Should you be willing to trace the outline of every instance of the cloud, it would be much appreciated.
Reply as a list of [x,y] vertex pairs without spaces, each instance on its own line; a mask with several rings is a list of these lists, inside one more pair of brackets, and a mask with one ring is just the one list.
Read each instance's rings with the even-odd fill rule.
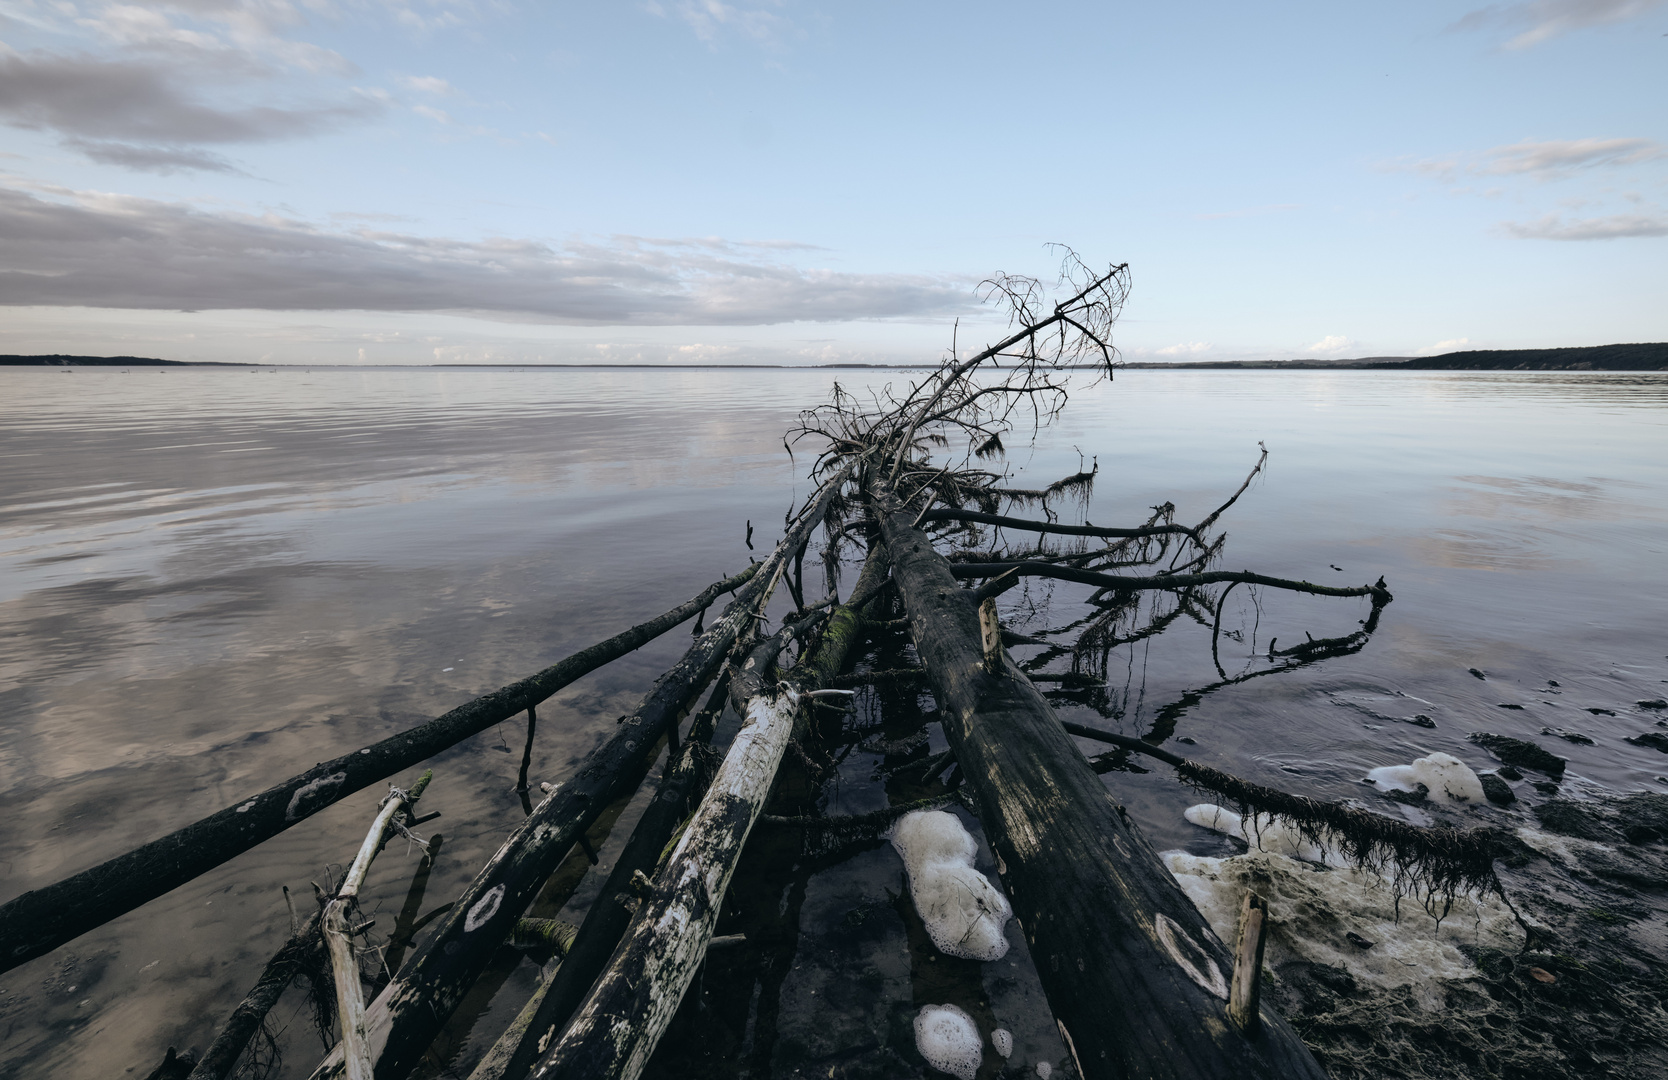
[[1668,155],[1661,143],[1643,138],[1588,138],[1576,140],[1527,141],[1491,149],[1484,153],[1485,160],[1470,171],[1494,175],[1528,174],[1543,178],[1566,175],[1577,169],[1605,166],[1625,166],[1660,159]]
[[1477,153],[1446,158],[1391,162],[1383,166],[1386,170],[1419,172],[1445,182],[1454,182],[1461,173],[1479,176],[1500,176],[1523,175],[1542,180],[1561,179],[1585,169],[1625,167],[1668,158],[1668,149],[1654,139],[1635,138],[1588,138],[1569,140],[1528,140],[1496,147]]
[[133,197],[42,188],[39,195],[0,186],[0,303],[164,310],[256,309],[276,310],[456,311],[525,320],[604,325],[758,325],[784,322],[939,317],[974,309],[972,282],[928,275],[866,274],[794,267],[754,248],[713,241],[659,242],[637,238],[558,246],[533,240],[499,239],[463,241],[379,231],[332,232],[275,216],[237,216]]
[[[700,40],[713,44],[724,30],[733,30],[761,44],[777,45],[792,28],[788,20],[764,7],[742,7],[715,0],[678,0],[666,5],[652,0],[646,9],[651,13],[663,17],[675,17],[688,24]],[[771,6],[782,6],[779,0]]]
[[1550,214],[1536,221],[1527,223],[1501,222],[1501,228],[1517,238],[1570,241],[1660,237],[1668,236],[1668,216],[1620,215],[1565,221],[1560,215]]
[[200,103],[179,86],[163,64],[103,60],[88,55],[67,56],[36,51],[29,54],[0,54],[0,119],[15,127],[55,131],[76,137],[176,144],[258,142],[313,134],[379,113],[384,105],[369,96],[345,103],[294,109],[263,106],[228,109]]
[[436,96],[450,96],[455,93],[455,89],[446,79],[430,76],[409,76],[401,80],[406,86],[415,91]]
[[1641,16],[1662,5],[1666,0],[1530,0],[1521,3],[1489,6],[1469,13],[1448,28],[1455,31],[1518,30],[1517,34],[1507,41],[1504,47],[1511,50],[1526,49],[1573,31],[1622,22]]
[[226,158],[209,151],[192,148],[140,146],[117,142],[87,140],[73,137],[64,140],[64,145],[82,153],[94,162],[167,175],[188,171],[211,171],[237,175],[248,175]]
[[1353,340],[1341,335],[1328,335],[1319,341],[1308,346],[1308,352],[1336,354],[1351,349],[1356,344]]
[[1211,344],[1207,342],[1187,342],[1160,348],[1154,351],[1154,355],[1165,356],[1173,356],[1196,355],[1210,350]]
[[1466,351],[1476,348],[1467,338],[1460,338],[1441,341],[1433,345],[1416,350],[1413,355],[1418,356],[1435,356],[1457,351]]

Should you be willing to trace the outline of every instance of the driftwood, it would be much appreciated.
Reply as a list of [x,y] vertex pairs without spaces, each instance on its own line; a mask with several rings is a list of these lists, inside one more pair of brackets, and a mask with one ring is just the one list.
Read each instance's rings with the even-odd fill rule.
[[336,990],[341,1049],[348,1080],[374,1080],[366,1041],[364,1000],[358,959],[353,944],[354,930],[350,918],[357,909],[357,896],[374,859],[404,817],[414,817],[409,813],[432,779],[432,771],[425,771],[408,792],[395,788],[385,798],[361,846],[336,892],[323,911],[322,928]]
[[0,907],[0,972],[16,967],[195,878],[355,792],[424,761],[459,742],[536,705],[580,677],[632,651],[710,606],[720,594],[741,588],[757,572],[757,566],[709,587],[679,607],[572,655],[534,675],[469,702],[429,722],[315,766],[263,792],[136,849],[56,883],[22,894]]
[[789,626],[753,650],[743,668],[731,676],[731,699],[745,719],[704,799],[636,913],[617,953],[559,1042],[532,1069],[536,1080],[558,1077],[591,1078],[638,1076],[680,1003],[701,962],[737,859],[765,800],[793,732],[801,696],[795,689],[765,681],[777,654],[804,623]]
[[[776,682],[771,669],[780,650],[821,618],[815,614],[788,626],[754,649],[730,683],[731,702],[745,720],[706,794],[634,916],[625,939],[562,1038],[533,1068],[533,1077],[638,1077],[676,1011],[705,956],[724,894],[750,832],[770,794],[779,765],[799,722],[801,694],[816,694],[818,685],[841,669],[861,631],[861,610],[885,580],[887,562],[877,553],[867,560],[849,603],[833,610],[818,643],[789,674],[794,685]],[[634,1017],[630,1024],[618,1024],[617,1017]]]
[[1008,659],[998,675],[986,670],[977,610],[926,536],[911,526],[914,517],[883,482],[871,479],[869,487],[919,653],[937,692],[943,729],[982,811],[979,815],[1055,1016],[1079,1069],[1087,1077],[1323,1077],[1322,1072],[1291,1027],[1265,1010],[1260,1034],[1251,1039],[1229,1023],[1226,1012],[1231,956],[1075,747],[1044,697]]
[[[646,768],[650,752],[715,675],[735,641],[760,616],[787,564],[805,536],[820,523],[834,494],[855,466],[848,466],[821,490],[715,624],[700,635],[678,664],[661,677],[634,713],[620,719],[618,733],[584,759],[576,775],[561,784],[520,825],[468,887],[433,935],[367,1011],[367,1040],[378,1080],[404,1080],[440,1026],[449,1018],[542,883],[591,822],[609,803],[634,789]],[[315,1080],[343,1075],[340,1055],[333,1053],[312,1073]]]

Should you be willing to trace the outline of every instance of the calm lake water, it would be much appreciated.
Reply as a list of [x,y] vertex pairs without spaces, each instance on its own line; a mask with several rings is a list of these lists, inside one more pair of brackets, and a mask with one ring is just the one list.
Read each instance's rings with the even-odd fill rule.
[[[310,765],[433,716],[669,607],[746,564],[745,521],[763,550],[806,483],[780,441],[799,409],[824,401],[834,377],[854,387],[909,377],[881,371],[286,369],[0,370],[0,901],[49,883],[226,806]],[[1366,770],[1441,749],[1483,769],[1492,759],[1464,736],[1479,729],[1536,739],[1571,760],[1564,794],[1668,789],[1668,756],[1623,742],[1662,716],[1636,704],[1668,694],[1668,376],[1654,374],[1131,371],[1074,397],[1063,420],[1013,459],[1018,484],[1040,486],[1094,457],[1101,467],[1088,520],[1133,524],[1166,499],[1193,523],[1233,492],[1266,442],[1270,467],[1228,514],[1224,567],[1347,585],[1385,577],[1396,599],[1361,653],[1213,690],[1208,628],[1186,623],[1112,657],[1112,714],[1073,717],[1136,735],[1169,724],[1189,755],[1268,784],[1412,815],[1359,783]],[[379,795],[367,789],[222,868],[0,979],[0,1077],[146,1075],[169,1045],[202,1047],[288,932],[281,885],[300,893],[357,847]],[[970,1012],[1016,1031],[1015,1064],[1062,1058],[1024,955],[938,980],[896,905],[902,868],[887,847],[748,880],[791,917],[786,944],[753,971],[743,957],[712,977],[735,989],[733,1041],[669,1047],[662,1073],[714,1054],[764,1076],[815,1066],[919,1074],[895,1025],[923,1001],[971,993]],[[523,729],[511,723],[440,756],[425,805],[446,837],[424,908],[454,897],[524,813],[513,788]],[[686,647],[680,630],[572,686],[542,710],[533,777],[556,782]],[[1254,664],[1252,648],[1353,631],[1364,603],[1235,594],[1224,616],[1223,664],[1232,674]],[[1105,777],[1160,848],[1216,844],[1179,816],[1195,798],[1161,771]],[[500,990],[446,1037],[439,1066],[465,1075],[534,985],[535,967],[509,958],[494,973]],[[831,813],[884,806],[884,747],[862,743],[843,760],[823,802]],[[405,898],[417,857],[395,846],[375,866],[367,905],[384,933]],[[282,1004],[284,1076],[305,1076],[319,1049],[295,993]],[[1082,591],[1036,589],[1039,627],[1074,619]],[[594,870],[577,883],[564,917],[577,920],[604,876]],[[605,871],[637,811],[628,806],[600,853]],[[863,966],[864,990],[842,989],[843,964]],[[1582,732],[1591,746],[1541,734],[1546,726]]]

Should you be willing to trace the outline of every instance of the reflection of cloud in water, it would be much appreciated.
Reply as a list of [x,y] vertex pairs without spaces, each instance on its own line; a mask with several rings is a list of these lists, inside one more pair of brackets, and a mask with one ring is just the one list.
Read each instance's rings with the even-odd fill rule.
[[1443,508],[1448,515],[1519,521],[1538,519],[1595,521],[1638,516],[1638,505],[1612,497],[1607,489],[1625,482],[1593,476],[1584,480],[1562,480],[1546,477],[1461,476],[1454,479],[1471,487],[1452,487]]

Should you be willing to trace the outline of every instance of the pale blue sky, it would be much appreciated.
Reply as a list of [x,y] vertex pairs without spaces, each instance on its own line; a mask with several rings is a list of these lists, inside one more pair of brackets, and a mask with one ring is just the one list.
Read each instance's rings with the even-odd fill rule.
[[586,361],[868,362],[936,359],[959,315],[965,342],[989,332],[972,289],[991,270],[1047,275],[1051,240],[1071,244],[1093,263],[1130,262],[1134,287],[1117,342],[1131,360],[1398,355],[1460,348],[1576,345],[1668,338],[1668,3],[1658,0],[1545,0],[1497,4],[1038,4],[402,3],[397,0],[181,0],[177,3],[0,0],[0,352],[62,351],[284,362]]

